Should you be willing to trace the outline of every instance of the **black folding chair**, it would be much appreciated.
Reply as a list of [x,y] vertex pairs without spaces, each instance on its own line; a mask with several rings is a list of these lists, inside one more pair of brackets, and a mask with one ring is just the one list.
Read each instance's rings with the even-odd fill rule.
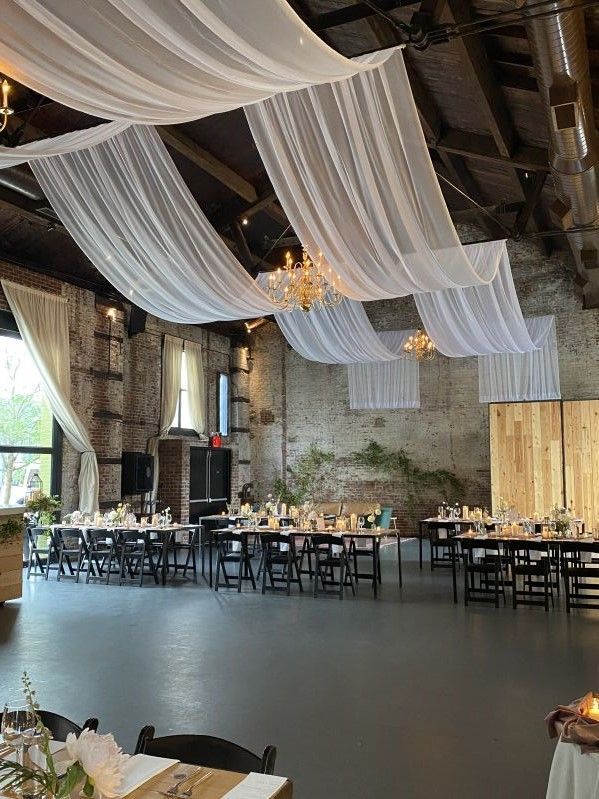
[[[291,592],[291,583],[297,583],[301,592],[304,592],[299,569],[299,558],[297,554],[293,536],[274,532],[272,533],[264,533],[261,538],[263,547],[260,568],[262,572],[262,595],[268,590],[273,591],[285,591],[289,596]],[[278,575],[275,570],[278,565],[282,568]],[[267,587],[267,575],[271,584]]]
[[[505,586],[500,542],[496,540],[461,539],[462,552],[464,565],[465,585],[465,606],[471,601],[494,602],[495,607],[499,607],[499,597],[501,593],[505,605]],[[477,557],[477,549],[483,552],[482,557]]]
[[[247,545],[247,539],[244,534],[226,530],[217,534],[217,556],[215,590],[218,591],[219,587],[231,587],[231,577],[226,570],[226,564],[231,563],[238,564],[237,583],[237,590],[241,593],[242,581],[250,579],[254,590],[257,589]],[[239,544],[239,549],[231,549],[231,544]],[[220,581],[221,570],[224,582]]]
[[599,542],[573,542],[561,544],[561,567],[564,584],[566,600],[566,610],[569,614],[572,608],[591,609],[599,609],[599,565],[595,560],[599,555]]
[[32,576],[43,576],[46,581],[49,576],[50,568],[57,568],[57,563],[52,567],[51,562],[53,555],[58,562],[58,551],[56,547],[55,540],[51,529],[47,527],[27,527],[26,532],[29,552],[27,572],[27,580]]
[[[119,586],[126,582],[136,582],[142,587],[144,574],[148,574],[153,577],[156,584],[159,582],[157,566],[157,561],[154,560],[154,549],[147,530],[120,530],[117,534],[117,543],[119,563]],[[144,571],[147,563],[148,570]]]
[[255,772],[273,775],[277,752],[276,747],[270,745],[265,748],[261,757],[237,744],[218,737],[203,735],[176,735],[154,738],[155,727],[148,725],[140,730],[135,752],[166,758],[173,758],[185,763],[229,771],[244,773]]
[[[319,580],[324,592],[327,593],[327,586],[338,587],[339,599],[342,600],[344,595],[344,589],[348,584],[351,588],[352,593],[355,597],[355,585],[350,561],[344,537],[331,534],[311,534],[311,541],[315,562],[314,588],[313,593],[315,598],[318,594],[318,586]],[[339,579],[335,579],[335,569],[339,570]]]
[[111,573],[118,574],[119,560],[117,554],[117,540],[115,531],[98,528],[87,528],[88,549],[86,575],[86,583],[90,582],[90,578],[103,579],[108,585]]
[[[64,528],[54,528],[53,534],[56,546],[58,550],[58,563],[57,580],[59,581],[63,578],[71,578],[78,582],[83,562],[88,556],[88,548],[84,533],[78,528]],[[70,574],[65,574],[64,567],[66,565]],[[76,568],[73,567],[73,562],[76,558]]]
[[[550,555],[547,544],[541,542],[509,541],[507,545],[512,583],[512,600],[514,610],[519,605],[544,605],[545,611],[549,612],[549,599],[554,606],[553,588],[552,584]],[[537,559],[531,556],[537,554]]]
[[[193,528],[195,529],[181,531],[187,535],[187,541],[176,541],[176,530],[173,537],[171,550],[173,557],[172,565],[175,575],[181,571],[185,579],[190,567],[193,575],[193,581],[197,583],[197,565],[196,550],[199,546],[200,528]],[[179,562],[179,558],[182,553],[186,556],[184,562]],[[169,570],[171,565],[169,562]]]

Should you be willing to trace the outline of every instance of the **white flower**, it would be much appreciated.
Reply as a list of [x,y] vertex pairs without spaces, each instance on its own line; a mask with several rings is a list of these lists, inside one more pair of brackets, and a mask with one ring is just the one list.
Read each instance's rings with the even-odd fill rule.
[[128,759],[128,755],[124,755],[111,734],[101,735],[84,728],[78,738],[71,732],[66,739],[66,747],[70,757],[79,761],[83,769],[99,795],[105,799],[111,799],[117,796],[117,792],[122,780],[122,769],[124,762]]

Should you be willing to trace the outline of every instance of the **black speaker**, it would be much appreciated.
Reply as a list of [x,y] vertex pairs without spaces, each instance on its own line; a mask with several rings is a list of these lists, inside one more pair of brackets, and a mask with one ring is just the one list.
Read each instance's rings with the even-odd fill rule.
[[135,305],[131,305],[128,328],[128,337],[130,338],[140,333],[145,331],[147,312]]
[[122,496],[128,496],[143,493],[152,490],[153,486],[154,472],[154,460],[153,456],[139,452],[122,452]]

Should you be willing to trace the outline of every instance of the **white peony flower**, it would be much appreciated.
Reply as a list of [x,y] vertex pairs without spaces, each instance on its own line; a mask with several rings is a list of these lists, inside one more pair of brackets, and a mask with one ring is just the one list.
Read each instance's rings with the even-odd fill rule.
[[112,799],[118,795],[118,791],[122,778],[122,766],[129,756],[122,754],[122,751],[111,734],[100,735],[85,728],[77,738],[72,732],[66,737],[66,747],[70,757],[74,760],[78,760],[90,781],[94,785],[96,793],[104,799]]

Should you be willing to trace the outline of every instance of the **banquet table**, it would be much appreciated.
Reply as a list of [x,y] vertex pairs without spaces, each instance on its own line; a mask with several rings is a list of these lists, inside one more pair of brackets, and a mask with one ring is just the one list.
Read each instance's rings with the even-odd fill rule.
[[165,586],[168,573],[168,561],[167,552],[175,534],[179,532],[197,530],[201,530],[202,524],[175,524],[177,523],[166,526],[153,526],[149,525],[143,526],[139,525],[131,526],[122,525],[106,526],[103,525],[97,526],[90,524],[58,524],[39,526],[42,529],[54,530],[55,529],[67,529],[80,530],[85,534],[86,530],[90,529],[106,531],[107,534],[112,532],[137,530],[157,535],[161,540],[163,548],[163,555],[161,565],[161,584]]
[[559,740],[556,746],[552,762],[547,788],[546,799],[599,799],[599,753],[583,753],[577,744],[569,743]]
[[[449,530],[454,529],[454,536],[462,526],[471,526],[475,523],[474,520],[461,518],[451,519],[445,519],[438,517],[430,517],[419,521],[418,537],[419,541],[419,566],[421,570],[423,566],[423,543],[424,531],[425,527],[430,538],[430,527],[433,525],[446,528]],[[492,518],[492,524],[499,524],[499,519]]]
[[276,532],[295,537],[309,537],[320,534],[331,534],[350,541],[371,541],[371,550],[357,550],[364,552],[371,552],[372,564],[372,573],[359,573],[358,577],[371,579],[374,596],[378,597],[378,586],[381,579],[379,558],[381,540],[387,537],[397,538],[398,544],[398,581],[400,588],[403,583],[402,572],[401,549],[399,535],[399,531],[387,529],[364,528],[359,530],[341,531],[330,529],[311,531],[304,530],[297,528],[285,527],[275,530],[264,527],[244,527],[234,530],[246,536],[251,535],[259,535]]

